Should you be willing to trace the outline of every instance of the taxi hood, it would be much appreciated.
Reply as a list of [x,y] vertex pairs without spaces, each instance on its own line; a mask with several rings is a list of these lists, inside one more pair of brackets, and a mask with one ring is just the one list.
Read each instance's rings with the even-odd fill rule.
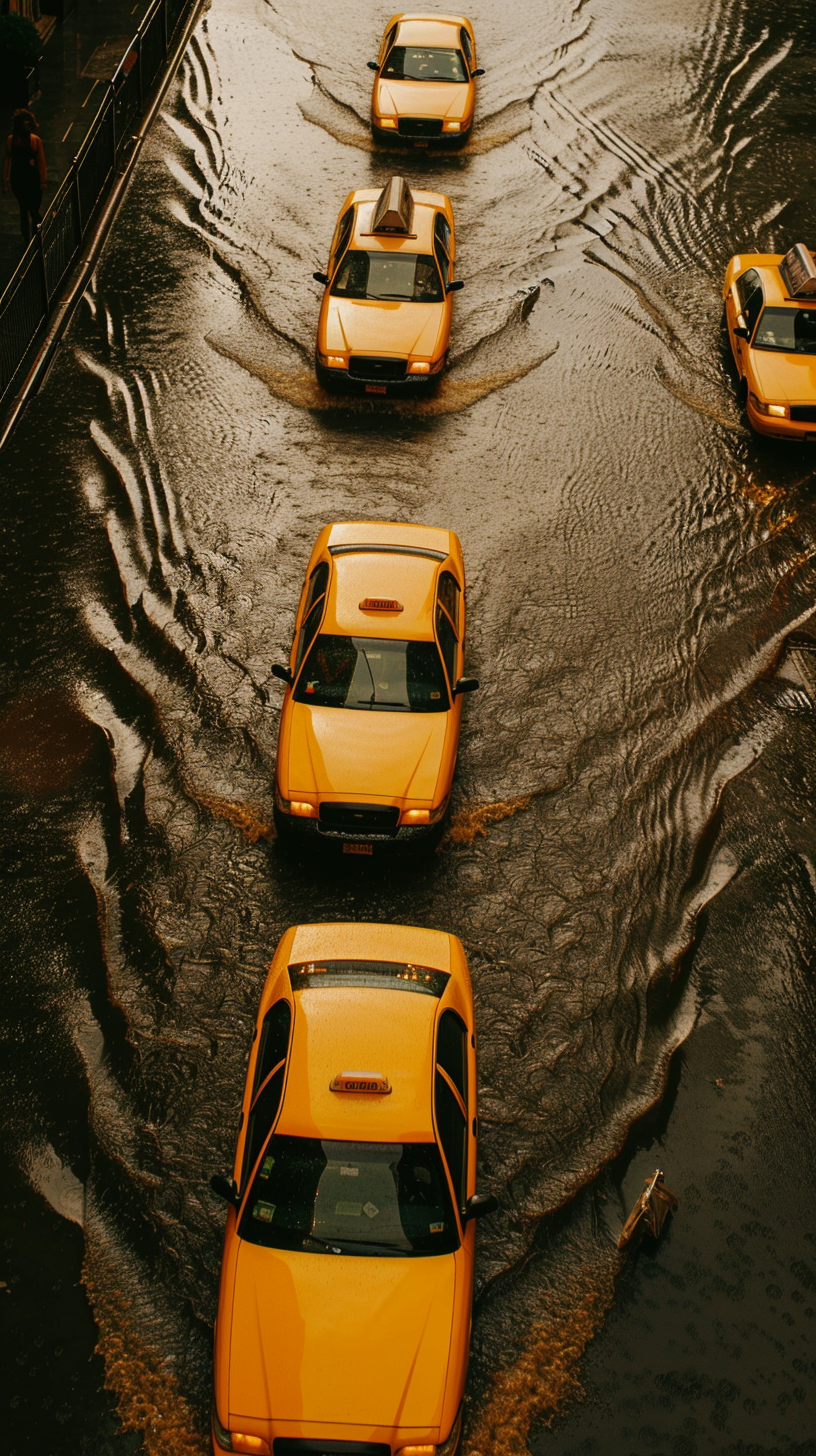
[[433,355],[443,322],[444,302],[431,303],[344,299],[329,296],[326,320],[326,352],[346,350],[365,354],[376,353]]
[[439,1427],[448,1367],[454,1307],[455,1256],[372,1258],[293,1252],[262,1247],[242,1240],[236,1266],[229,1373],[229,1418],[395,1427]]
[[386,801],[404,798],[432,801],[441,766],[449,713],[388,712],[314,707],[292,701],[290,707],[288,757],[289,783],[281,788],[286,797],[304,793],[323,795],[329,793],[352,800],[363,795]]
[[751,362],[764,398],[772,402],[813,404],[816,399],[816,355],[796,354],[787,354],[770,350],[753,349],[751,353]]
[[389,80],[379,82],[377,102],[381,114],[388,115],[392,113],[402,116],[438,117],[447,120],[461,120],[467,113],[471,87],[465,83],[420,82]]

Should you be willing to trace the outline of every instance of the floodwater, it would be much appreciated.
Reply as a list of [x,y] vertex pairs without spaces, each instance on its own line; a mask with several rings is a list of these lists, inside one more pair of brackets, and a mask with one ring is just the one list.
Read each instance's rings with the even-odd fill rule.
[[[473,970],[481,1048],[482,1186],[499,1194],[502,1212],[481,1224],[465,1454],[552,1456],[762,1456],[816,1453],[814,1161],[816,728],[811,616],[816,604],[816,454],[752,439],[740,414],[720,331],[720,280],[731,252],[816,240],[816,14],[811,0],[518,0],[482,0],[473,13],[484,68],[474,144],[461,156],[377,155],[366,133],[370,58],[388,15],[367,2],[211,0],[154,129],[92,283],[45,383],[2,456],[4,699],[0,727],[3,816],[3,1287],[6,1450],[16,1456],[205,1453],[223,1207],[208,1192],[208,1176],[229,1166],[257,996],[276,940],[292,921],[369,918],[442,927],[461,935]],[[306,557],[325,521],[365,517],[446,524],[461,535],[469,581],[469,665],[483,686],[466,704],[451,836],[426,867],[311,874],[284,860],[270,827],[280,688],[269,670],[288,650]],[[342,197],[398,171],[452,196],[464,290],[456,299],[451,371],[431,403],[341,402],[319,391],[310,369],[322,267]],[[681,1208],[658,1247],[621,1257],[614,1241],[645,1176],[660,1164]]]

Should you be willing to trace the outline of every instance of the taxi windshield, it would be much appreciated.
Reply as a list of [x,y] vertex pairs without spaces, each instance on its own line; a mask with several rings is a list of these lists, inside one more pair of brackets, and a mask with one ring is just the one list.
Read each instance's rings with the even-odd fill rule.
[[448,710],[449,702],[441,660],[435,642],[409,641],[322,634],[317,637],[306,659],[294,692],[295,701],[317,706],[369,710],[416,712],[442,712]]
[[442,282],[435,262],[432,256],[407,253],[370,252],[356,249],[346,253],[332,283],[331,295],[361,300],[441,302],[443,298]]
[[769,307],[764,308],[752,342],[752,347],[789,353],[816,355],[816,309],[796,307]]
[[460,83],[467,82],[468,77],[462,54],[455,48],[427,48],[397,45],[393,47],[380,73],[384,78],[417,81],[436,81]]
[[456,1223],[439,1152],[435,1144],[386,1144],[324,1140],[275,1134],[268,1142],[251,1187],[238,1230],[240,1238],[263,1246],[310,1252],[392,1257],[451,1253],[459,1244]]

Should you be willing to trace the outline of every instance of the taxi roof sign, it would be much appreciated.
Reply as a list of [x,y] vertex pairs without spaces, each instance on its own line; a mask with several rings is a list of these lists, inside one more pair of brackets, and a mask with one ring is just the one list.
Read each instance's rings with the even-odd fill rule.
[[792,247],[785,256],[784,261],[785,276],[792,297],[810,298],[816,296],[816,265],[810,251],[801,243]]
[[414,206],[413,198],[405,179],[395,175],[383,189],[375,204],[371,224],[371,231],[375,234],[386,234],[409,235],[412,227]]
[[371,611],[401,613],[404,609],[403,604],[397,600],[381,597],[365,597],[359,604],[359,610],[364,611]]
[[387,1095],[391,1093],[392,1089],[389,1079],[381,1074],[368,1072],[352,1072],[346,1071],[337,1074],[330,1083],[330,1090],[334,1092],[363,1093],[372,1093],[382,1095]]

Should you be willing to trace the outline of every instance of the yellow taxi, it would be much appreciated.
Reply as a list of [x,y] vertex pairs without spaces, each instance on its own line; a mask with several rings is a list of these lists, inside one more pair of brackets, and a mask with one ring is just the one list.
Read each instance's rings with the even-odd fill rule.
[[213,1451],[248,1452],[263,1456],[321,1456],[332,1451],[352,1456],[452,1456],[458,1446],[471,1323],[475,1219],[497,1207],[493,1195],[476,1193],[477,1112],[474,1014],[470,977],[461,943],[454,935],[426,929],[360,923],[297,926],[286,931],[278,946],[263,990],[250,1057],[232,1178],[216,1174],[210,1185],[228,1204],[214,1342]]
[[723,292],[727,330],[739,378],[740,401],[746,408],[750,424],[757,432],[783,439],[816,442],[816,265],[813,254],[800,243],[784,254],[745,254],[732,257],[726,272]]
[[275,819],[281,841],[340,847],[344,853],[365,854],[437,843],[443,832],[457,754],[463,695],[479,687],[476,679],[464,677],[465,580],[461,546],[457,535],[447,529],[381,522],[351,522],[324,527],[310,558],[298,610],[289,665],[274,665],[271,672],[286,683],[280,722],[276,772]]
[[372,132],[379,143],[398,141],[415,146],[462,146],[467,140],[472,127],[475,103],[475,78],[485,73],[476,64],[475,36],[469,19],[461,16],[404,14],[393,17],[387,25],[377,60],[367,63],[376,74],[372,96]]
[[455,243],[451,201],[439,192],[411,191],[401,177],[395,177],[381,190],[358,190],[350,193],[343,204],[331,245],[327,272],[312,275],[325,286],[318,324],[315,364],[318,382],[326,389],[378,394],[427,392],[438,384],[447,359],[451,330],[452,294],[465,285],[454,277]]

